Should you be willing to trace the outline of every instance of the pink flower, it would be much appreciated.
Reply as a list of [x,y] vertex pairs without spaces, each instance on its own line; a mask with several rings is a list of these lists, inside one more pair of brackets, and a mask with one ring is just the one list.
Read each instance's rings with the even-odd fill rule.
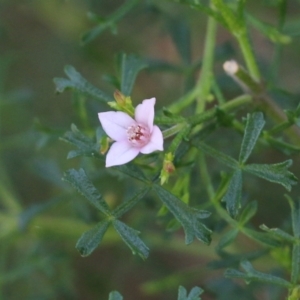
[[111,146],[106,157],[106,167],[124,164],[134,159],[139,153],[148,154],[157,150],[163,151],[163,136],[159,127],[153,124],[154,118],[154,106],[156,101],[155,97],[150,99],[147,99],[137,106],[135,110],[135,119],[134,119],[124,112],[116,112],[112,111],[100,113],[98,115],[99,119],[104,130],[111,139],[115,141]]

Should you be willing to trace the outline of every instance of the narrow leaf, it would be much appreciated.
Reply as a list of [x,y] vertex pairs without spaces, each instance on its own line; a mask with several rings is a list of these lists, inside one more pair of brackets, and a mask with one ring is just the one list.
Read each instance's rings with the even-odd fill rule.
[[218,251],[219,250],[224,248],[233,242],[237,236],[239,231],[237,230],[239,229],[232,229],[224,234],[220,240],[217,246]]
[[288,200],[291,208],[292,222],[293,233],[295,237],[299,239],[300,237],[300,200],[294,200],[290,197],[287,194],[286,197]]
[[116,291],[112,291],[109,295],[109,300],[123,300],[123,299],[122,295],[118,292]]
[[100,35],[103,32],[108,29],[114,29],[116,25],[117,22],[122,18],[129,12],[131,11],[134,6],[138,3],[138,0],[131,0],[127,1],[118,9],[107,18],[104,20],[101,18],[102,19],[97,26],[83,34],[82,38],[81,39],[83,44],[86,44],[90,42]]
[[146,187],[137,192],[130,200],[126,200],[113,211],[112,214],[115,218],[119,218],[133,207],[149,192],[150,188],[151,187]]
[[261,21],[249,14],[246,14],[247,18],[254,27],[262,34],[268,38],[273,42],[276,43],[287,44],[292,42],[292,41],[291,37],[285,34],[283,34],[275,27],[271,25]]
[[287,242],[294,243],[297,241],[296,238],[282,230],[278,228],[268,228],[266,225],[262,224],[264,225],[260,225],[260,229],[261,229],[269,233],[276,238],[283,240]]
[[239,168],[239,164],[236,160],[217,150],[211,147],[204,143],[200,142],[195,145],[199,150],[204,152],[206,154],[211,156],[229,167],[234,169],[238,169]]
[[239,219],[239,223],[243,225],[244,224],[245,224],[256,214],[257,208],[257,201],[252,201],[248,203],[247,203],[240,214]]
[[80,238],[77,243],[76,245],[76,249],[80,252],[81,256],[85,257],[89,255],[97,248],[101,241],[104,235],[107,230],[110,223],[110,221],[106,220],[105,220],[101,222],[96,226],[90,230],[85,232]]
[[270,247],[277,247],[281,244],[276,240],[268,233],[258,232],[254,230],[247,228],[243,228],[242,232],[247,236],[252,239]]
[[124,164],[126,165],[116,166],[115,166],[111,168],[119,171],[129,176],[145,183],[148,183],[149,181],[145,176],[141,169],[136,166],[137,165],[131,164]]
[[243,139],[240,152],[239,161],[241,163],[245,163],[249,157],[263,128],[265,124],[265,123],[262,112],[257,112],[250,115],[249,113],[247,116],[247,121]]
[[134,55],[128,55],[124,54],[122,55],[121,76],[121,92],[126,96],[130,96],[137,74],[143,69],[147,67],[147,65],[145,61],[139,58]]
[[193,241],[195,237],[205,243],[209,244],[211,240],[211,231],[203,224],[199,220],[199,218],[207,217],[211,214],[205,211],[201,211],[193,209],[188,206],[174,195],[159,185],[154,185],[154,189],[157,194],[163,203],[174,216],[181,224],[185,232],[185,243],[189,244]]
[[246,273],[244,273],[234,269],[229,269],[225,271],[225,277],[230,278],[241,278],[245,280],[246,282],[257,281],[271,284],[286,287],[284,288],[289,288],[291,287],[291,283],[279,277],[264,273],[255,270],[252,266],[249,261],[244,261],[240,263],[243,269],[244,269]]
[[73,66],[67,65],[64,70],[69,79],[61,78],[54,78],[54,82],[56,86],[56,92],[61,93],[67,89],[70,89],[75,90],[89,97],[91,97],[98,101],[103,102],[105,103],[113,100],[113,98],[109,96],[99,89],[94,86],[90,83],[84,78],[81,75]]
[[292,265],[291,278],[291,282],[295,285],[299,282],[300,270],[300,245],[298,244],[294,244],[293,248],[292,257]]
[[74,169],[69,169],[64,175],[63,180],[67,181],[93,205],[97,208],[103,213],[108,216],[112,215],[111,214],[110,210],[107,204],[100,193],[98,191],[89,179],[83,169],[79,169],[79,171],[78,171]]
[[297,183],[297,179],[288,169],[292,164],[292,160],[288,160],[281,163],[273,164],[251,164],[244,166],[244,170],[259,177],[263,178],[271,182],[277,183],[283,185],[289,192],[291,189],[292,185],[294,185]]
[[138,254],[141,258],[145,259],[148,257],[149,253],[149,249],[144,243],[138,236],[139,232],[131,228],[122,222],[118,220],[113,220],[113,225],[116,230],[119,234],[123,240],[128,246],[131,250],[133,254]]
[[242,174],[241,170],[236,170],[233,174],[226,193],[222,199],[226,204],[226,208],[229,213],[231,217],[235,218],[237,215],[241,206],[241,202],[242,184]]

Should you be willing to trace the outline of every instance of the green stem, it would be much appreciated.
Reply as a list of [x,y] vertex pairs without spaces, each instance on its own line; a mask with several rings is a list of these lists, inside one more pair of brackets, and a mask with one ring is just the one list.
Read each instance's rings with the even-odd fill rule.
[[215,117],[218,108],[219,109],[225,111],[225,112],[233,110],[244,105],[248,104],[252,102],[252,96],[247,94],[238,97],[226,103],[215,108],[213,108],[202,113],[197,115],[195,115],[187,119],[188,122],[192,125],[196,125],[202,123],[211,119]]
[[214,56],[217,27],[217,23],[214,18],[210,17],[208,19],[206,35],[205,40],[205,44],[203,58],[203,62],[201,70],[201,74],[199,80],[196,85],[197,96],[197,100],[196,113],[200,113],[204,110],[205,104],[210,92],[212,82],[213,70]]
[[236,36],[237,39],[243,55],[248,70],[251,76],[255,81],[259,82],[261,77],[260,74],[254,55],[252,48],[249,41],[246,29],[244,30],[242,34]]

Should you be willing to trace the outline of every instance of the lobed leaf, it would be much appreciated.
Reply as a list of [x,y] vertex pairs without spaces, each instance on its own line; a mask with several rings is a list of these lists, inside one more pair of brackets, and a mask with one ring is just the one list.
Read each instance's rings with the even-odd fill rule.
[[281,163],[273,164],[249,164],[244,167],[244,170],[250,173],[267,180],[271,182],[277,183],[283,185],[289,192],[291,189],[292,185],[294,185],[297,183],[297,179],[288,169],[292,164],[292,160],[288,160]]
[[201,300],[200,295],[204,292],[202,291],[204,290],[199,287],[193,287],[190,292],[188,296],[187,294],[187,290],[182,286],[179,286],[178,293],[178,300]]
[[143,69],[147,67],[147,65],[145,61],[141,59],[134,55],[129,55],[123,54],[122,56],[121,69],[121,92],[126,96],[130,96],[137,74]]
[[265,124],[265,123],[262,112],[257,112],[250,115],[249,113],[247,116],[247,120],[243,139],[240,152],[239,158],[239,162],[243,164],[246,162],[250,155]]
[[233,174],[231,179],[227,190],[226,193],[222,199],[222,201],[226,203],[226,208],[231,217],[234,218],[238,215],[239,210],[241,206],[241,202],[242,184],[242,171],[240,170],[235,170]]
[[64,70],[69,79],[61,78],[54,78],[54,82],[56,86],[56,90],[59,94],[60,93],[64,92],[66,89],[70,89],[75,90],[79,92],[100,102],[102,102],[106,103],[113,100],[113,98],[109,96],[105,93],[91,84],[86,79],[82,77],[80,73],[76,71],[76,69],[72,66],[68,65],[66,66],[65,66]]
[[141,258],[145,259],[148,257],[149,253],[149,249],[144,243],[138,236],[139,232],[131,228],[122,222],[118,220],[113,220],[113,225],[115,229],[121,237],[131,250],[133,254],[138,254]]
[[64,175],[63,180],[67,181],[93,205],[103,213],[107,216],[110,216],[111,214],[110,210],[107,204],[100,193],[98,191],[89,179],[83,169],[79,169],[79,171],[78,171],[74,169],[69,169]]
[[107,300],[123,300],[123,296],[118,292],[116,291],[112,291],[109,295],[109,299]]
[[81,256],[85,257],[91,254],[98,246],[102,240],[102,239],[110,224],[110,220],[105,220],[101,222],[98,225],[91,229],[83,233],[83,234],[80,238],[76,244],[76,249],[80,252]]
[[193,209],[188,206],[174,195],[159,185],[155,184],[153,187],[155,191],[163,203],[174,216],[181,224],[185,232],[185,243],[189,244],[193,241],[195,237],[204,243],[209,244],[211,240],[211,232],[203,223],[199,222],[199,218],[207,218],[210,214],[210,212]]

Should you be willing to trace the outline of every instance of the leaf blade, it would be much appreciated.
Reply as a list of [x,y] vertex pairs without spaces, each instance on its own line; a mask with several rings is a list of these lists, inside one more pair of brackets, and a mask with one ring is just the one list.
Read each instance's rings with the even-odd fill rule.
[[242,183],[242,171],[240,170],[235,170],[229,183],[228,189],[227,189],[226,193],[222,199],[222,201],[226,203],[226,208],[229,213],[231,217],[236,218],[237,215],[241,206]]
[[73,66],[69,65],[65,66],[64,70],[69,79],[63,78],[54,78],[53,80],[56,86],[56,91],[57,93],[61,93],[68,89],[76,90],[77,91],[100,102],[105,103],[110,102],[108,101],[113,101],[113,98],[109,96],[101,90],[97,88],[85,79]]
[[265,125],[265,121],[263,117],[263,113],[261,112],[257,112],[250,115],[249,113],[247,116],[247,121],[244,134],[239,157],[239,162],[243,164],[246,162],[250,155],[264,126]]
[[287,160],[285,161],[280,163],[274,164],[249,164],[244,167],[244,170],[261,178],[268,180],[268,181],[280,184],[285,187],[288,191],[290,191],[293,185],[297,184],[297,179],[294,174],[287,170],[292,164],[292,160]]
[[64,175],[63,180],[67,181],[94,206],[107,216],[110,216],[111,214],[109,207],[98,191],[89,179],[83,169],[79,169],[78,171],[74,169],[69,169],[71,170],[66,171]]
[[85,257],[90,255],[98,246],[102,240],[102,239],[110,224],[110,221],[106,220],[102,221],[98,225],[91,229],[83,233],[83,234],[79,239],[76,244],[76,249],[80,252],[81,256]]
[[129,55],[123,54],[122,56],[121,71],[121,92],[126,96],[130,96],[137,74],[143,69],[147,67],[147,65],[145,61],[141,59],[134,55]]
[[142,259],[146,259],[148,257],[149,253],[149,249],[144,243],[138,236],[139,232],[126,225],[126,224],[118,220],[113,220],[113,225],[115,229],[123,240],[131,250],[133,254],[138,254]]

